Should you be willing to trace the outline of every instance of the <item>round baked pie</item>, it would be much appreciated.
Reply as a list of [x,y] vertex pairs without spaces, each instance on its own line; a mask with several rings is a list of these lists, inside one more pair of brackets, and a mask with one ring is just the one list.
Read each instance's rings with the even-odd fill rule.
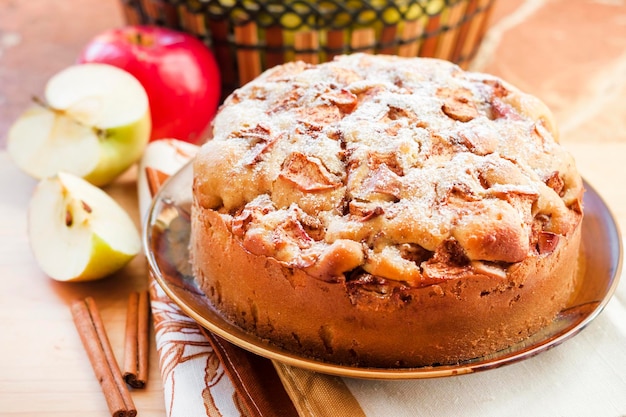
[[583,184],[572,157],[559,145],[557,128],[549,109],[539,100],[490,75],[465,71],[450,62],[435,59],[356,54],[318,65],[296,62],[274,67],[227,97],[213,123],[211,136],[194,161],[191,262],[198,284],[225,318],[262,339],[300,355],[334,363],[367,367],[412,367],[456,363],[487,355],[515,344],[549,324],[562,309],[575,288],[581,233]]

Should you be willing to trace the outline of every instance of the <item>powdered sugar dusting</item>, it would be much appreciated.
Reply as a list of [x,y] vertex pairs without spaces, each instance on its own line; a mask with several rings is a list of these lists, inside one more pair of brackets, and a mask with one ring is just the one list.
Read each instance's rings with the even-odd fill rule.
[[[272,69],[233,93],[226,101],[213,123],[213,139],[202,147],[198,161],[220,161],[212,153],[219,152],[239,155],[229,164],[196,164],[196,189],[211,196],[203,201],[220,202],[212,207],[234,215],[252,207],[257,196],[266,194],[274,204],[271,212],[293,211],[294,204],[304,214],[322,221],[312,233],[317,241],[330,244],[342,238],[362,242],[366,261],[387,247],[410,243],[434,252],[448,239],[457,239],[472,260],[472,253],[481,253],[481,260],[511,262],[509,257],[498,253],[486,254],[472,249],[470,241],[462,241],[465,234],[456,232],[464,217],[479,218],[476,239],[507,227],[519,236],[532,236],[534,216],[540,215],[562,219],[558,226],[550,222],[550,226],[567,235],[571,200],[582,193],[581,180],[570,157],[557,143],[552,116],[543,104],[493,76],[466,72],[444,60],[353,54],[316,66],[293,62]],[[265,205],[248,225],[251,231],[268,215]],[[299,178],[286,164],[298,153]],[[533,251],[533,242],[521,242],[515,253]],[[561,178],[558,190],[545,184],[556,175]],[[316,180],[303,183],[308,174]],[[226,186],[239,183],[246,186]]]

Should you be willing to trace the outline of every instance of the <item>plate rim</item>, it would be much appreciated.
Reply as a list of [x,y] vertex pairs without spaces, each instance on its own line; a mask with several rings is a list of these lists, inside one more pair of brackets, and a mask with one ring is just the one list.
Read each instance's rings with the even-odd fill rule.
[[[366,379],[420,379],[444,377],[474,373],[504,366],[528,359],[561,344],[582,331],[602,312],[612,297],[619,283],[623,261],[623,244],[618,224],[614,215],[600,194],[584,178],[585,196],[592,194],[604,212],[608,225],[608,229],[615,237],[610,241],[618,243],[614,249],[617,255],[615,264],[610,266],[614,274],[608,278],[611,282],[602,298],[593,309],[584,316],[576,325],[532,345],[491,359],[479,358],[457,364],[406,368],[386,368],[356,367],[332,363],[300,355],[264,341],[229,322],[225,318],[221,318],[222,324],[216,323],[188,304],[177,292],[187,290],[174,288],[167,281],[151,248],[151,239],[152,221],[156,209],[170,190],[168,186],[190,172],[190,162],[165,181],[151,202],[142,229],[142,243],[151,274],[166,294],[181,310],[201,326],[237,346],[254,354],[292,366],[329,375]],[[243,339],[229,331],[229,326],[248,336]],[[207,304],[207,308],[214,310],[207,295],[201,294]]]

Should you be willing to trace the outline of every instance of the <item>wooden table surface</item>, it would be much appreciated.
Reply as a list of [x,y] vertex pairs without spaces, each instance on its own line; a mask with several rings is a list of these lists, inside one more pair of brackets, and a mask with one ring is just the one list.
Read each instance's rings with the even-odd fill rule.
[[[26,209],[35,181],[17,170],[4,150],[8,126],[26,105],[31,95],[40,91],[47,77],[72,62],[81,46],[97,31],[122,23],[116,0],[83,0],[79,2],[43,0],[24,2],[0,0],[0,416],[106,416],[110,414],[72,321],[68,305],[74,299],[93,295],[99,307],[116,355],[122,357],[127,296],[129,292],[147,287],[146,262],[140,255],[124,270],[104,280],[90,283],[61,283],[53,281],[39,270],[30,251],[26,231]],[[475,68],[496,74],[543,99],[553,110],[561,128],[562,142],[574,155],[583,175],[605,200],[620,224],[626,224],[626,6],[623,2],[570,0],[538,1],[509,0],[498,3],[484,47],[475,62]],[[132,391],[140,416],[165,416],[165,408],[155,348],[152,344],[150,378],[146,389]],[[139,225],[134,174],[132,169],[106,190],[128,210]]]

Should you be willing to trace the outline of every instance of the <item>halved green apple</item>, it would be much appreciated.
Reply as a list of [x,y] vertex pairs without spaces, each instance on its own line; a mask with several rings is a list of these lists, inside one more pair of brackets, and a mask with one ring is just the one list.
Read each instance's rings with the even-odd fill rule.
[[28,174],[39,179],[52,176],[61,171],[80,176],[95,185],[102,186],[112,181],[140,158],[150,136],[151,126],[148,97],[142,85],[128,72],[107,64],[81,64],[69,67],[54,75],[46,84],[44,100],[38,101],[15,121],[8,132],[7,145],[8,152],[17,165]]
[[136,226],[126,211],[111,197],[101,189],[79,177],[72,174],[60,172],[56,175],[42,180],[36,186],[28,207],[28,233],[31,247],[37,263],[45,273],[55,280],[64,281],[85,281],[103,278],[121,269],[141,251],[141,240]]

